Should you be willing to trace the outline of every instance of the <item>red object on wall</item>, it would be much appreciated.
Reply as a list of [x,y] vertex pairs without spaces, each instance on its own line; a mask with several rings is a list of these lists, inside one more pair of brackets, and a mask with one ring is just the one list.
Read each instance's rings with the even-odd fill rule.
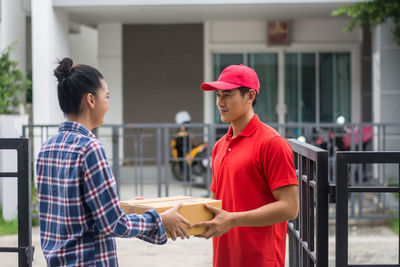
[[272,22],[268,22],[268,44],[271,45],[288,45],[289,43],[289,32],[288,21],[270,21]]

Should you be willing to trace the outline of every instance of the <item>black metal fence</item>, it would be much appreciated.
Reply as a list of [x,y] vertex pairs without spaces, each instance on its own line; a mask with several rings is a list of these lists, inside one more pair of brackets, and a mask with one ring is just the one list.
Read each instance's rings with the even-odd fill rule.
[[299,182],[300,202],[300,209],[299,216],[294,220],[288,222],[289,250],[289,267],[306,267],[313,266],[324,267],[328,266],[328,195],[329,191],[328,176],[328,152],[317,147],[291,139],[289,141],[292,147],[294,156],[294,161]]
[[32,266],[34,248],[32,245],[32,235],[31,228],[32,230],[31,207],[31,175],[29,139],[25,138],[17,139],[8,139],[0,138],[0,150],[17,150],[17,172],[0,172],[0,178],[5,179],[14,178],[18,179],[18,247],[0,247],[0,252],[13,252],[18,253],[18,266],[23,267]]
[[[337,170],[336,193],[336,266],[339,267],[356,266],[360,267],[365,266],[373,266],[377,267],[400,266],[400,236],[399,239],[398,253],[399,257],[397,264],[360,264],[354,265],[348,263],[348,220],[349,216],[348,212],[349,202],[349,194],[354,193],[399,193],[400,189],[399,180],[396,186],[361,186],[349,185],[350,175],[350,165],[355,164],[397,164],[399,176],[400,178],[400,152],[337,152],[336,162]],[[399,213],[397,210],[397,216],[399,219]],[[398,203],[400,207],[399,199]]]
[[[167,196],[171,194],[198,195],[205,196],[209,193],[208,188],[211,181],[211,169],[210,160],[212,148],[216,140],[227,131],[228,125],[216,124],[185,124],[189,136],[194,137],[186,139],[186,143],[183,147],[183,154],[177,157],[173,157],[171,151],[171,144],[181,125],[169,123],[157,124],[134,124],[112,125],[105,125],[97,129],[96,135],[103,143],[112,164],[113,171],[117,180],[118,190],[124,192],[123,197],[142,196]],[[272,123],[271,126],[278,130],[286,138],[297,138],[302,135],[308,143],[328,150],[328,175],[330,183],[335,183],[336,171],[336,151],[343,149],[354,151],[384,151],[393,146],[394,142],[400,139],[400,125],[396,124],[358,123],[351,123],[342,125],[330,123],[294,123],[276,124]],[[351,205],[350,218],[368,219],[372,217],[378,219],[387,218],[393,216],[384,212],[390,208],[391,203],[382,196],[372,203],[368,203],[360,196],[352,196],[350,201]],[[364,168],[359,165],[351,165],[350,170],[350,185],[372,185],[379,186],[389,183],[384,168]],[[57,132],[59,125],[24,125],[23,130],[23,136],[30,137],[36,149],[35,156],[42,143]],[[204,153],[189,160],[190,154],[195,143],[204,143],[208,145],[207,149]],[[203,162],[208,162],[201,175],[196,175],[194,163]],[[368,216],[361,212],[369,204],[381,212]],[[178,163],[181,168],[181,176],[188,177],[180,180],[175,177],[174,170]],[[330,215],[333,219],[336,213],[333,204],[330,209]],[[201,187],[205,189],[200,191]]]

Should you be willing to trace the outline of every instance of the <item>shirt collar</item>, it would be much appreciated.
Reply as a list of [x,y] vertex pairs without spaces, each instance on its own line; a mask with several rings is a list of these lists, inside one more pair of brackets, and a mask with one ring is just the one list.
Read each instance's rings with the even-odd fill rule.
[[[238,136],[249,136],[256,130],[258,125],[260,122],[260,120],[257,114],[254,114],[253,118],[250,121]],[[232,138],[233,134],[233,130],[232,125],[230,125],[227,135],[231,138]]]
[[80,123],[70,121],[66,121],[61,124],[59,128],[59,132],[65,132],[67,131],[78,132],[86,136],[95,138],[95,135]]

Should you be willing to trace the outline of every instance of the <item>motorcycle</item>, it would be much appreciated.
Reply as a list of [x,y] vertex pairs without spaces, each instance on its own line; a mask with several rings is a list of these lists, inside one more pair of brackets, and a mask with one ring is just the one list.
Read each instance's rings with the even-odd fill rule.
[[175,116],[176,124],[180,125],[178,131],[174,135],[170,142],[172,159],[171,166],[171,170],[175,178],[180,181],[190,181],[200,185],[205,185],[206,183],[209,160],[207,157],[207,150],[208,144],[204,143],[196,143],[185,125],[191,122],[190,114],[186,111],[180,111]]
[[[342,125],[342,126],[329,131],[322,131],[315,142],[317,146],[327,150],[332,154],[336,151],[349,151],[352,147],[352,137],[354,133],[354,149],[359,150],[358,145],[359,147],[360,130],[358,125],[352,128],[346,127],[344,126],[345,122],[345,118],[343,116],[339,116],[336,121],[338,125]],[[361,132],[362,134],[362,151],[365,151],[367,149],[367,145],[372,141],[372,126],[366,126],[362,128]]]
[[[362,138],[361,143],[362,147],[359,150],[360,138],[360,126],[350,127],[345,127],[345,119],[343,116],[339,116],[336,121],[337,124],[342,126],[340,127],[336,127],[327,131],[319,130],[318,134],[316,139],[309,141],[313,144],[319,147],[328,151],[329,158],[335,160],[335,151],[348,151],[352,149],[356,150],[367,151],[367,146],[371,143],[373,135],[373,130],[371,126],[365,126],[361,128]],[[367,180],[365,164],[364,166],[363,164],[362,169],[363,176],[361,180],[365,182]],[[335,161],[331,161],[332,166],[330,176],[332,177],[336,175],[332,172],[335,170]],[[303,135],[297,138],[297,139],[304,142],[307,140]],[[358,173],[356,173],[356,181],[358,181]],[[355,143],[352,147],[352,140]]]

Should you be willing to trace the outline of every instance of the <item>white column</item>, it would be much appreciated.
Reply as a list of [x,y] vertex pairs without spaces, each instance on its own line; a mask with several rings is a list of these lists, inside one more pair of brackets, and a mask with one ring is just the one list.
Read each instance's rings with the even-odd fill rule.
[[99,53],[98,58],[99,70],[103,75],[108,85],[110,93],[110,107],[105,117],[105,124],[117,124],[123,122],[123,103],[122,96],[123,98],[122,77],[122,23],[102,23],[98,25],[98,38],[99,42],[98,45]]
[[380,26],[377,26],[372,32],[372,89],[372,119],[375,124],[381,122],[381,111],[380,113],[381,107],[381,99],[380,95],[381,89],[380,81],[381,79],[380,74],[381,65],[380,60],[381,62],[380,55]]
[[18,61],[18,69],[25,71],[26,69],[26,14],[23,8],[22,1],[8,0],[1,0],[1,6],[0,41],[0,49],[3,50],[12,43],[16,41],[18,42],[15,49],[11,55],[12,59]]
[[[98,26],[98,66],[99,70],[103,75],[108,85],[110,93],[110,106],[104,120],[105,124],[123,124],[123,85],[122,48],[122,23],[100,23]],[[99,134],[106,151],[108,157],[112,158],[112,138],[101,137],[101,135],[111,135],[111,128],[101,129],[100,127],[98,134]],[[121,159],[123,155],[123,139],[119,138],[120,144],[119,149]],[[122,129],[120,129],[120,136],[122,133]]]
[[[400,76],[398,75],[400,67],[400,46],[394,41],[392,32],[393,26],[393,22],[389,21],[388,23],[377,26],[372,35],[372,59],[373,69],[372,73],[373,77],[372,89],[373,95],[373,121],[379,123],[400,123],[400,118],[398,114],[400,114]],[[398,133],[399,127],[386,127],[385,147],[378,147],[378,141],[382,141],[377,139],[377,130],[374,134],[374,149],[397,151],[400,149],[400,136],[397,134],[390,134],[390,132],[394,133]],[[398,169],[392,165],[374,167],[374,176],[383,179],[390,177],[397,177],[398,173]],[[380,172],[378,174],[378,168]]]
[[[57,81],[53,74],[53,72],[57,65],[59,60],[69,55],[68,40],[68,32],[69,22],[67,14],[59,10],[53,9],[52,0],[32,0],[31,4],[32,22],[32,69],[33,91],[33,124],[59,124],[65,119],[59,106],[57,92]],[[38,138],[34,138],[33,144],[34,154],[32,159],[34,162],[42,144],[49,136],[44,136],[44,139]],[[38,136],[43,133],[39,129],[35,129],[34,134]],[[49,133],[50,136],[55,133]]]
[[[210,82],[213,78],[212,72],[213,68],[212,56],[212,52],[209,46],[210,44],[210,26],[211,28],[210,22],[205,21],[203,25],[204,53],[204,82]],[[203,118],[205,124],[214,123],[214,118],[215,104],[213,94],[214,92],[204,92],[203,99]]]
[[64,120],[63,115],[59,107],[57,95],[57,84],[56,79],[53,74],[59,60],[69,55],[68,42],[68,18],[67,14],[59,10],[53,9],[52,0],[32,0],[32,56],[33,78],[33,120],[34,124],[58,124]]

